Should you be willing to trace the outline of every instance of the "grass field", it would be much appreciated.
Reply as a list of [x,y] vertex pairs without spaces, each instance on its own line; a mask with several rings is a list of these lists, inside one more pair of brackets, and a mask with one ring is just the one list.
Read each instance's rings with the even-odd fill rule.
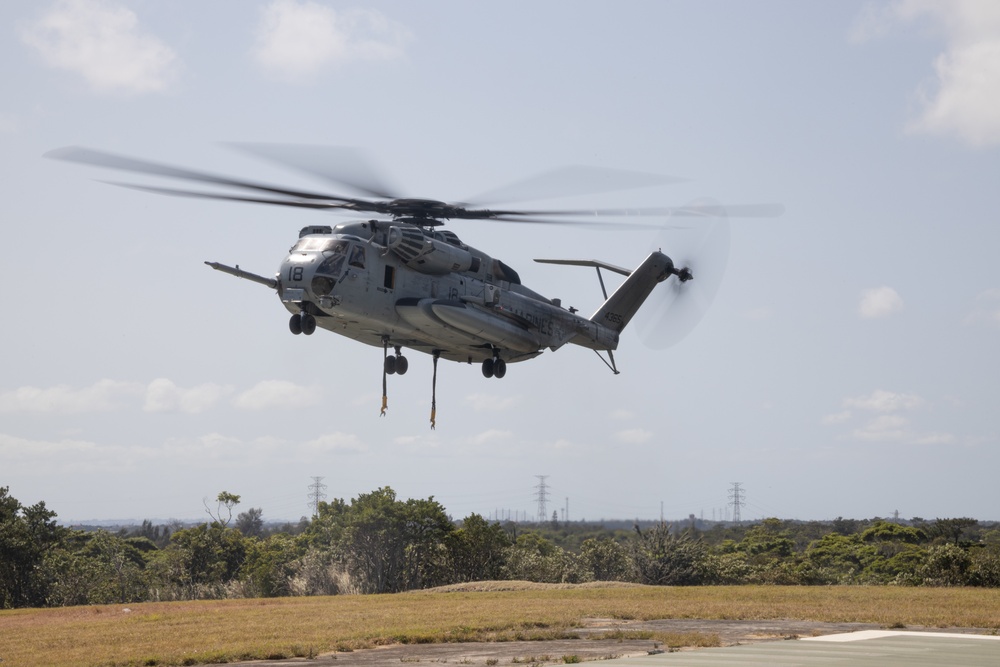
[[395,643],[536,640],[574,637],[574,630],[586,618],[648,619],[677,618],[762,620],[779,619],[876,623],[888,627],[915,626],[1000,628],[1000,589],[875,587],[742,587],[553,586],[499,582],[392,595],[229,600],[0,611],[0,657],[5,665],[23,667],[181,665],[301,656]]

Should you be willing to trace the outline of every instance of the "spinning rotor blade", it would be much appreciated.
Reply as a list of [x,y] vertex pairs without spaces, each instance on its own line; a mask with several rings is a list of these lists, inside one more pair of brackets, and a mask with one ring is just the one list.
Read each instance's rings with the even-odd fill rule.
[[672,276],[654,290],[635,318],[637,332],[648,348],[663,349],[677,343],[695,328],[714,299],[721,284],[729,254],[730,242],[730,225],[727,217],[723,214],[728,207],[721,207],[713,203],[702,201],[694,204],[693,208],[718,211],[719,215],[709,217],[695,226],[671,232],[661,232],[656,241],[655,249],[659,249],[670,257],[678,270],[689,269],[693,279],[682,282],[677,275]]
[[697,217],[701,218],[730,217],[777,217],[783,214],[785,206],[775,203],[726,205],[718,204],[695,204],[677,207],[657,207],[606,209],[550,210],[499,212],[506,216],[540,216],[615,217],[619,218],[663,216],[668,217]]
[[640,172],[583,166],[569,166],[554,169],[486,192],[467,200],[479,206],[494,202],[510,202],[578,196],[683,182],[687,179]]
[[[217,193],[131,184],[117,184],[159,194],[340,211],[371,212],[430,226],[439,225],[441,220],[463,219],[620,229],[670,228],[661,222],[621,222],[622,218],[655,217],[694,217],[710,219],[719,216],[769,217],[780,215],[784,208],[779,204],[720,205],[715,203],[696,203],[683,207],[559,210],[492,210],[475,204],[447,203],[430,199],[398,197],[357,150],[348,148],[298,145],[243,143],[231,145],[244,151],[359,191],[377,199],[364,199],[282,187],[198,171],[81,147],[67,147],[47,152],[45,157],[95,166],[255,192],[273,196],[245,196],[221,192]],[[637,172],[586,167],[569,167],[554,170],[491,192],[484,196],[557,197],[673,183],[682,179]],[[603,221],[599,218],[618,218],[618,221]]]
[[259,197],[254,197],[169,188],[111,181],[102,181],[108,184],[135,190],[170,196],[256,203],[322,210],[353,208],[351,204],[324,203],[307,201],[299,201],[288,199],[270,199]]
[[399,198],[398,190],[388,185],[360,150],[347,147],[306,145],[302,144],[275,144],[234,142],[227,145],[256,156],[320,178],[336,185],[346,185],[370,197],[390,200]]
[[319,193],[283,188],[196,171],[81,147],[67,147],[48,152],[44,156],[49,158],[101,167],[206,183],[229,187],[254,190],[303,199],[332,200],[355,203],[357,200]]

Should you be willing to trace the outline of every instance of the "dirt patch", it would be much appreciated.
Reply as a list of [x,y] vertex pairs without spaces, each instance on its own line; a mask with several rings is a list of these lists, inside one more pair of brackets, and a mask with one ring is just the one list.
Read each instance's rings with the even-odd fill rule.
[[242,667],[288,667],[292,665],[314,667],[403,667],[417,663],[445,663],[463,665],[495,665],[505,667],[513,664],[562,663],[644,655],[669,649],[653,639],[594,639],[613,633],[651,632],[658,633],[694,633],[717,636],[719,645],[726,646],[880,628],[874,624],[852,623],[825,623],[791,620],[750,621],[679,619],[644,621],[625,621],[609,619],[590,619],[578,631],[580,639],[541,641],[480,642],[442,644],[396,645],[356,651],[324,654],[312,659],[301,659],[236,663]]

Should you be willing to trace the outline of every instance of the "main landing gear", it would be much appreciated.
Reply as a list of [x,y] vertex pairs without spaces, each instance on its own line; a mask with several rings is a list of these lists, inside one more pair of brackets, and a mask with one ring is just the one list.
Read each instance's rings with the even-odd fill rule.
[[383,392],[382,399],[382,406],[380,416],[384,416],[387,409],[387,376],[395,374],[401,375],[405,374],[408,369],[408,361],[401,353],[401,346],[393,346],[395,354],[391,356],[388,354],[389,340],[388,336],[382,336],[384,355],[382,385]]
[[391,356],[386,355],[384,359],[384,372],[389,375],[396,374],[401,375],[405,374],[408,369],[408,363],[407,358],[401,355],[401,346],[394,346],[395,355]]
[[484,377],[489,378],[494,377],[499,379],[504,377],[506,373],[506,362],[499,357],[498,351],[494,350],[494,357],[485,359],[482,363],[482,372]]
[[311,335],[315,332],[316,326],[316,320],[314,316],[303,310],[302,312],[292,315],[289,321],[289,328],[292,334],[297,335],[302,334],[307,335]]

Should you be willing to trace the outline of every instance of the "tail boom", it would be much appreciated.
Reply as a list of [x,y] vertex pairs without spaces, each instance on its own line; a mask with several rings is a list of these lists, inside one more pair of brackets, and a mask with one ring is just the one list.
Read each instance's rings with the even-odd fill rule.
[[673,261],[660,251],[654,251],[627,278],[590,319],[590,322],[610,329],[616,333],[620,333],[630,321],[658,283],[662,282],[675,273]]

